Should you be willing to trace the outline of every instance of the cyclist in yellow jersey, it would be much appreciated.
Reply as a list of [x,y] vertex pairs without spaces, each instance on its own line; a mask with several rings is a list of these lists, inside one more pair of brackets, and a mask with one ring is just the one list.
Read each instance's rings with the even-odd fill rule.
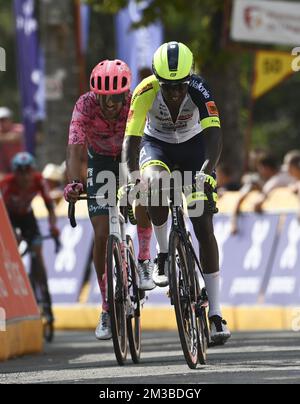
[[[219,293],[220,281],[219,271],[218,248],[214,234],[212,217],[215,209],[211,202],[216,196],[215,189],[216,183],[214,170],[218,162],[222,148],[222,135],[219,116],[211,91],[202,77],[193,73],[193,54],[186,45],[174,41],[161,45],[153,55],[153,75],[143,80],[134,91],[128,116],[123,149],[123,161],[127,164],[129,180],[131,183],[136,173],[141,172],[141,179],[153,186],[162,174],[171,173],[176,169],[183,175],[189,172],[193,174],[188,178],[193,178],[202,168],[204,161],[208,160],[204,177],[204,192],[198,192],[192,179],[193,192],[187,197],[187,204],[204,205],[204,212],[194,217],[190,216],[196,236],[199,242],[201,260],[209,302],[209,316],[211,331],[211,339],[215,342],[224,343],[230,336],[230,332],[221,313]],[[157,286],[166,286],[168,282],[167,270],[168,242],[168,227],[167,222],[169,210],[168,206],[148,206],[148,211],[152,222],[158,245],[158,251],[153,273],[153,279]],[[136,163],[139,154],[139,164]]]

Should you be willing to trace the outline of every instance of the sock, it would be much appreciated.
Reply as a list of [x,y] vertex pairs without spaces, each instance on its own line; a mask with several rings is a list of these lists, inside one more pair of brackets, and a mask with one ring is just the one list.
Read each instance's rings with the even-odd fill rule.
[[98,277],[98,282],[100,290],[100,291],[102,298],[102,311],[106,311],[107,313],[109,310],[109,306],[106,297],[106,275],[104,275],[103,274],[102,279]]
[[165,222],[165,223],[159,226],[157,226],[153,224],[153,227],[157,242],[157,249],[158,253],[168,253],[168,221]]
[[211,317],[215,315],[218,315],[222,317],[220,303],[220,273],[219,271],[217,272],[208,274],[204,274],[204,279],[209,301],[209,317]]
[[139,245],[139,251],[138,260],[144,261],[145,260],[150,260],[151,255],[150,254],[150,247],[152,232],[152,227],[147,227],[145,228],[138,225],[137,228],[138,237]]

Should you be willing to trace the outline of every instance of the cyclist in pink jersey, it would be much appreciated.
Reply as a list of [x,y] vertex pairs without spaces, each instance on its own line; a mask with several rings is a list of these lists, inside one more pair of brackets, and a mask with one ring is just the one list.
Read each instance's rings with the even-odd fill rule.
[[[87,195],[99,194],[99,189],[107,183],[99,178],[105,172],[112,173],[117,180],[114,189],[108,188],[108,194],[116,195],[119,179],[119,165],[121,161],[121,155],[126,123],[131,99],[130,87],[131,81],[131,73],[129,67],[122,60],[104,60],[95,66],[90,77],[90,91],[81,96],[74,107],[69,133],[69,142],[67,150],[67,170],[70,183],[65,188],[64,194],[67,201],[76,201],[84,187],[80,179],[82,154],[87,150],[88,158],[87,183]],[[102,312],[95,333],[97,339],[111,339],[109,309],[106,299],[106,287],[105,266],[106,244],[109,230],[108,215],[108,206],[92,201],[88,201],[88,207],[90,219],[93,226],[95,236],[93,258],[102,297]],[[140,281],[140,289],[147,290],[153,289],[155,285],[152,279],[152,265],[150,261],[150,243],[152,232],[152,228],[144,207],[140,206],[136,208],[137,226],[139,245],[138,265]]]

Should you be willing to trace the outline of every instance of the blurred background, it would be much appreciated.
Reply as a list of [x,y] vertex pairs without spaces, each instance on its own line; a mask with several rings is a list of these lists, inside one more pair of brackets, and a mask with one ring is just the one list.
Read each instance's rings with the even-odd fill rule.
[[[299,123],[300,59],[300,1],[246,0],[0,0],[0,178],[10,171],[10,157],[23,148],[33,153],[55,199],[62,244],[62,250],[56,255],[52,240],[45,241],[44,248],[50,288],[55,307],[56,327],[87,327],[85,315],[67,311],[59,304],[93,303],[89,327],[94,327],[98,314],[99,292],[95,273],[91,268],[92,232],[85,205],[78,203],[77,213],[80,226],[71,230],[67,217],[67,205],[63,198],[66,147],[72,110],[78,97],[89,89],[89,76],[92,69],[101,59],[121,58],[129,64],[134,76],[132,89],[144,77],[151,74],[152,55],[161,43],[173,40],[185,42],[194,52],[196,71],[207,80],[219,109],[224,137],[223,151],[217,173],[220,215],[215,216],[215,231],[220,251],[220,264],[224,276],[221,283],[222,303],[227,306],[226,317],[232,330],[259,329],[292,329],[293,307],[300,304],[300,127]],[[42,227],[42,234],[47,234],[47,213],[40,199],[36,198],[33,206]],[[165,327],[166,316],[157,316],[150,310],[143,322],[151,329],[154,320],[161,321],[156,327]],[[153,291],[149,300],[153,305],[169,304],[165,291]],[[238,306],[246,304],[255,309],[246,314]],[[152,252],[155,256],[155,243],[153,239]],[[129,233],[137,237],[133,227]]]
[[226,166],[234,181],[238,182],[245,171],[249,169],[249,155],[251,150],[270,150],[280,161],[289,150],[300,147],[300,130],[298,125],[300,76],[291,66],[300,67],[291,50],[300,44],[299,1],[230,0],[226,1],[212,0],[146,0],[141,1],[135,0],[0,0],[0,44],[5,60],[0,72],[0,107],[7,107],[12,111],[14,122],[23,123],[25,147],[36,155],[41,169],[48,163],[61,164],[65,157],[69,123],[73,107],[80,94],[88,90],[88,80],[91,70],[98,61],[108,58],[121,58],[128,62],[134,73],[134,85],[142,78],[151,73],[151,58],[154,51],[162,42],[173,40],[182,41],[192,48],[196,60],[196,69],[208,82],[215,96],[221,117],[224,136],[224,147],[221,161]]

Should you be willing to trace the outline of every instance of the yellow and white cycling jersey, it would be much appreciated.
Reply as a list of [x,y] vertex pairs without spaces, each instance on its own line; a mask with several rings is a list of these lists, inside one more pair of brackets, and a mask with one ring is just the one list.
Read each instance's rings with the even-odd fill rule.
[[168,108],[163,98],[157,78],[153,75],[143,80],[135,89],[133,95],[128,116],[125,135],[128,136],[143,136],[144,132],[147,135],[168,143],[180,143],[185,142],[201,132],[208,127],[220,127],[220,123],[218,111],[212,96],[211,92],[203,78],[198,75],[192,75],[189,83],[188,92],[182,103],[175,124],[173,121]]

